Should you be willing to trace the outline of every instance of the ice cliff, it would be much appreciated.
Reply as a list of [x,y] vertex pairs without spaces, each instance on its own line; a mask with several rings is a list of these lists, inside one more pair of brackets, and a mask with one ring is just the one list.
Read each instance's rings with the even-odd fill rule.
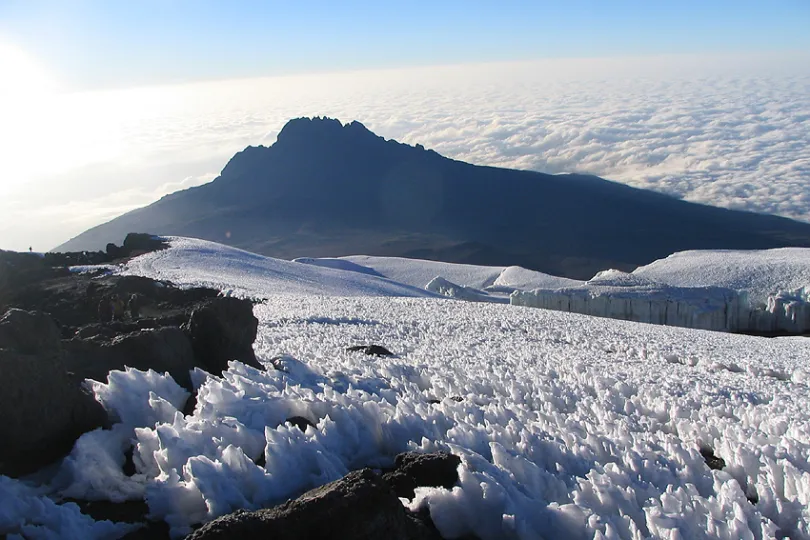
[[515,290],[509,298],[512,305],[535,307],[647,323],[729,332],[782,333],[805,333],[810,331],[810,296],[804,289],[770,295],[765,303],[751,304],[747,292],[724,287],[709,286],[699,287],[682,287],[663,284],[638,275],[608,269],[581,286],[525,291]]

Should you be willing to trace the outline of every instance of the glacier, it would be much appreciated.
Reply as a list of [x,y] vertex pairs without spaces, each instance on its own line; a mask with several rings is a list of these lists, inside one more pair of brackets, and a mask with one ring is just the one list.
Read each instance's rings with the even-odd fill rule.
[[382,277],[454,299],[481,302],[508,302],[514,305],[556,310],[639,322],[718,331],[752,333],[767,335],[809,333],[810,326],[810,248],[785,248],[747,251],[713,250],[679,252],[628,273],[612,270],[601,271],[588,282],[559,277],[518,267],[491,267],[402,258],[358,255],[338,258],[302,258],[295,261],[311,265]]
[[686,287],[659,283],[637,274],[608,269],[580,286],[555,289],[516,290],[510,296],[511,305],[534,307],[630,321],[717,331],[769,334],[800,334],[810,332],[810,300],[804,290],[780,292],[767,296],[764,304],[752,304],[748,292],[717,286]]
[[509,303],[508,299],[502,296],[490,295],[484,292],[471,287],[458,285],[440,276],[437,276],[428,282],[425,288],[428,291],[445,296],[456,299],[479,302],[490,302]]

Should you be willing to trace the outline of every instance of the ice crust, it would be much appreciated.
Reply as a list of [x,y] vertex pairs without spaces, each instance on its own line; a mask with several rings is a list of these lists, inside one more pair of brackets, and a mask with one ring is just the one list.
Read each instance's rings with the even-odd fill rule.
[[[259,360],[283,367],[262,372],[234,361],[220,378],[198,370],[191,375],[198,392],[196,408],[188,417],[179,412],[188,395],[167,375],[131,370],[110,373],[109,382],[89,384],[96,396],[120,421],[113,430],[85,433],[48,487],[53,497],[61,494],[115,500],[145,496],[152,516],[167,519],[176,538],[188,532],[191,525],[235,510],[275,504],[362,466],[388,466],[399,451],[446,449],[461,457],[460,482],[451,490],[419,488],[407,507],[428,509],[441,534],[449,538],[473,534],[483,539],[594,538],[810,538],[810,340],[770,339],[589,317],[577,314],[488,303],[454,302],[438,298],[339,296],[285,291],[277,275],[250,261],[240,267],[237,253],[201,242],[205,257],[194,255],[194,241],[183,240],[146,265],[136,259],[134,267],[156,279],[179,275],[186,284],[203,283],[267,298],[253,310],[261,322],[255,348]],[[346,351],[347,345],[378,342],[397,354],[392,358],[375,358]],[[38,513],[3,504],[0,519],[36,523]],[[612,287],[621,282],[649,288],[650,280],[605,273],[599,286]],[[132,478],[115,471],[131,443],[137,472]],[[30,489],[19,482],[0,477],[0,498]],[[699,452],[708,447],[727,464],[723,470],[710,470]],[[226,253],[222,276],[209,268],[214,250]],[[284,419],[301,415],[316,424],[302,432]],[[43,500],[48,517],[71,512],[69,504],[54,508]]]
[[0,475],[0,533],[5,533],[8,540],[43,540],[78,539],[98,540],[118,538],[138,527],[130,525],[116,524],[109,521],[96,521],[82,513],[77,505],[72,503],[58,504],[51,498],[46,496],[41,489],[36,489],[23,482]]

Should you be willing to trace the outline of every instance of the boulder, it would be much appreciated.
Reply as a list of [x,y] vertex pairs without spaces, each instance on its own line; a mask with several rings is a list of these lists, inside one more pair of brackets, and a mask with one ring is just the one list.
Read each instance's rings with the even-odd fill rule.
[[110,370],[123,370],[125,366],[143,370],[152,369],[160,373],[168,372],[178,384],[191,391],[193,387],[191,383],[189,372],[197,365],[190,341],[184,332],[178,327],[168,327],[145,329],[118,336],[109,341],[104,341],[102,333],[86,339],[78,337],[64,342],[64,347],[68,353],[66,360],[69,370],[82,378],[88,378],[100,381],[106,381]]
[[253,314],[253,304],[248,300],[229,297],[217,297],[209,300],[193,311],[185,328],[190,338],[194,353],[204,369],[210,373],[219,374],[228,369],[228,361],[237,360],[258,369],[263,369],[256,358],[252,347],[257,333],[258,321]]
[[390,485],[398,497],[411,499],[415,496],[415,487],[441,487],[450,490],[458,481],[458,474],[457,469],[461,461],[458,456],[448,453],[426,453],[408,452],[400,454],[396,457],[394,470],[383,475],[383,479]]
[[379,475],[368,468],[350,473],[341,479],[310,491],[298,498],[274,508],[251,512],[239,511],[219,518],[204,525],[186,538],[190,540],[206,540],[239,538],[245,540],[272,538],[276,540],[329,539],[335,538],[404,540],[439,539],[439,534],[407,512],[395,494]]
[[120,247],[113,243],[107,243],[105,249],[106,255],[112,260],[126,256],[124,250]]
[[82,379],[71,375],[65,365],[58,332],[53,322],[44,314],[12,310],[2,318],[0,337],[0,442],[0,475],[19,476],[32,472],[67,454],[81,434],[107,424],[107,416],[100,404],[82,387]]
[[123,249],[129,257],[166,248],[169,245],[159,237],[145,233],[128,233],[125,238],[123,244]]
[[715,455],[713,449],[704,446],[699,449],[701,455],[709,468],[715,470],[722,470],[726,465],[725,461],[722,458]]
[[59,353],[61,335],[60,331],[51,317],[39,311],[25,311],[20,309],[12,308],[7,311],[0,320],[0,348],[12,349],[24,354],[55,354]]
[[348,347],[346,350],[349,352],[362,352],[367,355],[372,356],[383,357],[387,357],[396,356],[391,351],[380,345],[373,344],[371,345],[361,345]]

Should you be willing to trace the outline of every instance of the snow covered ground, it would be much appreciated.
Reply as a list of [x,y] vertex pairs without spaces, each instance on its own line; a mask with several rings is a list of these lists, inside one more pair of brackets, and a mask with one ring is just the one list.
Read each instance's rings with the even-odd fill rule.
[[637,269],[633,274],[671,285],[692,287],[707,286],[723,287],[746,292],[753,303],[766,303],[769,296],[786,291],[793,291],[804,288],[810,291],[810,248],[784,248],[780,249],[747,251],[727,250],[699,250],[679,252]]
[[[221,378],[195,371],[199,395],[194,414],[184,418],[178,411],[187,396],[168,376],[137,371],[113,372],[108,382],[91,385],[98,399],[121,418],[115,429],[84,434],[50,485],[34,494],[19,482],[0,477],[0,532],[8,522],[28,521],[28,537],[43,537],[69,523],[86,538],[111,538],[125,530],[80,520],[69,505],[52,508],[43,491],[114,500],[145,497],[153,515],[168,520],[177,536],[188,531],[188,526],[234,510],[275,504],[359,467],[387,465],[395,454],[408,449],[447,450],[461,456],[460,483],[452,491],[421,487],[408,507],[427,506],[438,528],[448,539],[472,533],[483,539],[588,538],[810,538],[810,340],[778,340],[629,322],[506,305],[416,297],[419,290],[362,273],[274,261],[205,242],[173,238],[172,249],[133,260],[127,271],[188,284],[206,284],[267,299],[254,310],[261,323],[255,348],[260,361],[275,359],[285,370],[258,371],[235,362]],[[344,350],[350,345],[378,343],[397,353],[395,358],[374,358]],[[126,478],[121,471],[124,446],[133,438],[138,475]],[[700,449],[710,448],[726,462],[722,471],[708,469]],[[305,416],[317,425],[303,432],[283,422],[292,415]],[[27,493],[39,506],[6,505],[17,493]],[[254,464],[263,454],[266,465]]]
[[539,288],[557,288],[577,285],[583,283],[576,280],[555,276],[515,266],[508,267],[469,265],[408,258],[358,255],[339,258],[301,258],[296,261],[319,266],[344,269],[384,276],[395,281],[424,289],[435,277],[440,277],[458,286],[476,289],[482,292],[490,292],[494,296],[507,295],[516,289],[527,290]]
[[435,296],[424,289],[393,281],[385,278],[358,272],[307,265],[263,256],[209,241],[176,237],[167,237],[172,246],[170,250],[156,251],[131,260],[126,266],[122,273],[150,277],[154,279],[170,281],[178,285],[209,287],[221,289],[230,294],[258,298],[270,295],[385,296],[409,296],[422,297]]
[[677,253],[636,270],[631,274],[613,270],[601,272],[586,282],[554,276],[518,267],[489,267],[390,257],[354,256],[339,258],[303,258],[296,261],[312,265],[384,277],[445,296],[463,300],[483,302],[510,302],[517,305],[564,311],[618,319],[720,331],[772,333],[806,333],[810,328],[810,248],[786,248],[760,251],[692,251]]

